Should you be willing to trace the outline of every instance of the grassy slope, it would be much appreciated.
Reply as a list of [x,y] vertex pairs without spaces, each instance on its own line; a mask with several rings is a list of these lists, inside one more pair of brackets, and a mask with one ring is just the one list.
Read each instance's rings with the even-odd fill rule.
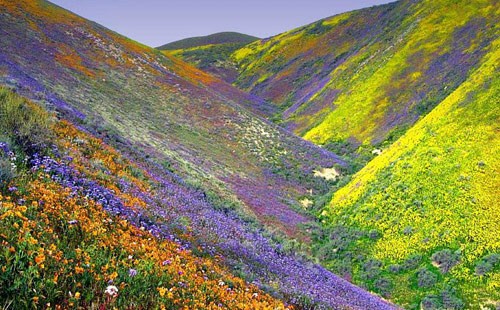
[[[54,120],[45,110],[4,88],[0,88],[0,162],[9,164],[0,167],[0,241],[2,245],[0,279],[0,304],[5,308],[50,308],[50,304],[64,308],[120,308],[151,309],[187,307],[201,309],[220,307],[233,309],[251,305],[257,309],[275,308],[284,309],[283,304],[239,278],[232,276],[229,270],[222,266],[220,258],[208,256],[199,257],[178,241],[158,237],[155,231],[138,227],[136,218],[127,216],[129,210],[141,212],[143,220],[151,203],[136,193],[152,193],[158,190],[151,175],[99,140],[78,130],[67,122]],[[92,180],[88,183],[80,182],[80,186],[92,186],[94,193],[111,190],[116,199],[123,201],[120,215],[110,210],[108,203],[98,199],[91,193],[84,194],[81,187],[71,186],[71,182],[60,184],[63,174],[73,170],[78,171],[79,180]],[[36,154],[28,151],[44,153],[60,163],[59,172],[50,171],[50,164],[30,163]],[[109,296],[105,291],[109,284],[117,286],[117,296]],[[189,233],[184,233],[181,239],[190,240]],[[57,155],[55,150],[64,155],[64,159]],[[71,156],[71,164],[64,164]],[[15,126],[22,119],[24,123]]]
[[435,1],[415,1],[406,0],[343,14],[248,45],[233,54],[233,59],[240,65],[240,74],[235,84],[240,87],[277,104],[282,112],[278,117],[298,134],[316,143],[377,144],[402,133],[458,87],[466,78],[470,70],[476,67],[492,39],[498,34],[494,26],[500,18],[494,1],[477,0],[468,2],[443,0]]
[[3,1],[1,5],[2,43],[0,51],[2,82],[17,88],[20,92],[45,103],[50,108],[119,144],[123,144],[186,176],[193,182],[227,200],[246,206],[246,211],[270,227],[293,236],[302,236],[297,227],[308,220],[298,202],[311,189],[315,192],[325,192],[328,186],[326,181],[313,176],[313,170],[322,167],[330,167],[339,162],[335,156],[301,140],[245,110],[239,103],[256,106],[253,98],[173,57],[163,55],[159,51],[145,47],[43,1]]
[[[364,283],[367,287],[385,294],[405,307],[416,309],[422,300],[425,307],[479,309],[480,305],[493,307],[500,303],[500,264],[492,262],[485,273],[479,270],[490,254],[500,253],[500,196],[499,187],[500,158],[499,121],[500,79],[498,73],[500,58],[500,42],[497,38],[477,70],[436,108],[420,121],[384,153],[372,161],[354,177],[350,183],[335,193],[330,205],[323,213],[324,219],[332,227],[332,240],[325,240],[321,250],[332,268],[338,272],[348,270],[355,282]],[[456,262],[449,258],[451,269],[445,273],[431,256],[444,249],[449,249],[459,257]],[[429,284],[419,283],[418,271],[424,268],[430,272],[426,278],[436,278]],[[338,243],[337,235],[340,227],[350,227],[343,244]],[[377,266],[376,272],[369,266]]]
[[228,44],[232,43],[241,44],[248,44],[259,39],[259,38],[252,36],[240,33],[234,32],[222,32],[204,36],[188,38],[173,42],[157,47],[157,49],[162,50],[172,50],[187,49],[204,46],[211,45]]

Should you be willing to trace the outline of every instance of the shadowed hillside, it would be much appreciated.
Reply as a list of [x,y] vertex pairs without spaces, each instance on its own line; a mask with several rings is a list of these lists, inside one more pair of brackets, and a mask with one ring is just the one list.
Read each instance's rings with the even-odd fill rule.
[[156,48],[162,50],[173,50],[186,49],[210,45],[233,44],[238,44],[243,45],[248,44],[259,39],[259,38],[252,36],[240,33],[234,32],[220,32],[222,33],[217,33],[206,36],[188,38],[169,43]]

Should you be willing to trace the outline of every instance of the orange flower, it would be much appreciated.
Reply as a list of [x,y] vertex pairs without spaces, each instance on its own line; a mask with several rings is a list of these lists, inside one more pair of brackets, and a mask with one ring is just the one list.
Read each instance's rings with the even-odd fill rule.
[[42,264],[45,260],[45,255],[42,253],[41,253],[35,257],[35,261],[37,265],[38,265]]

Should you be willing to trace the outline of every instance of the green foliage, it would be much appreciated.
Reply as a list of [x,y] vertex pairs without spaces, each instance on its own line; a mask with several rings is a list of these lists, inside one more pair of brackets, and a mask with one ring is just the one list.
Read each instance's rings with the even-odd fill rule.
[[306,28],[305,33],[308,35],[321,35],[331,30],[333,27],[327,24],[326,25],[323,21],[319,21],[313,24],[313,25]]
[[12,166],[10,161],[6,158],[0,157],[0,188],[1,188],[7,185],[11,180],[15,178],[16,175],[15,171]]
[[477,264],[475,268],[475,274],[481,276],[483,276],[495,270],[495,268],[500,267],[500,254],[490,254],[481,259]]
[[434,273],[425,268],[422,268],[418,270],[417,275],[417,281],[418,287],[425,288],[429,288],[433,286],[434,286],[437,281],[438,276]]
[[29,154],[40,151],[50,144],[52,133],[50,129],[52,122],[52,117],[42,108],[14,94],[6,88],[0,88],[0,134],[6,136],[12,140],[17,147]]
[[446,273],[450,271],[451,267],[452,268],[460,262],[461,256],[460,251],[452,251],[449,249],[445,249],[434,253],[431,257],[432,261],[438,266],[442,273]]

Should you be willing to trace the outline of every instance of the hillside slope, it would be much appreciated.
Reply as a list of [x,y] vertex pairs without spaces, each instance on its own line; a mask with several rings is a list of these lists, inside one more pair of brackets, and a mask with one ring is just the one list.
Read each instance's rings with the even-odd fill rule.
[[222,32],[204,36],[188,38],[169,43],[161,46],[157,47],[157,49],[162,50],[172,50],[187,49],[204,46],[210,45],[233,44],[239,44],[243,45],[248,44],[259,39],[259,38],[252,36],[240,33],[234,32]]
[[456,89],[476,67],[488,48],[492,39],[498,36],[499,9],[496,1],[404,0],[397,2],[342,14],[247,45],[232,55],[232,60],[238,64],[239,72],[235,85],[276,104],[281,112],[275,117],[296,133],[317,144],[346,145],[356,149],[360,144],[377,145],[386,140],[393,141]]
[[[256,116],[241,107],[253,98],[173,57],[168,57],[153,49],[145,47],[43,1],[0,1],[2,41],[0,50],[1,82],[17,88],[32,98],[46,102],[49,108],[55,109],[65,117],[101,134],[146,154],[169,169],[179,171],[208,190],[246,207],[246,211],[271,227],[295,237],[303,235],[297,227],[308,220],[299,202],[309,191],[324,192],[328,190],[328,181],[313,176],[314,170],[332,167],[341,163],[336,156],[300,139]],[[254,106],[260,102],[252,101]]]
[[[0,233],[2,248],[7,250],[0,252],[0,303],[6,308],[50,308],[50,304],[58,308],[96,308],[100,309],[117,308],[149,309],[166,307],[171,309],[186,306],[199,309],[220,307],[229,308],[241,308],[241,302],[256,308],[274,307],[285,310],[284,304],[241,279],[233,276],[218,258],[210,256],[201,257],[194,254],[186,243],[193,237],[185,227],[170,222],[169,215],[161,219],[151,216],[155,205],[151,203],[151,197],[166,199],[167,192],[162,191],[163,186],[168,188],[168,195],[176,194],[177,199],[169,199],[169,206],[180,209],[180,197],[190,195],[193,202],[199,201],[195,191],[176,181],[171,176],[161,180],[147,172],[101,141],[80,131],[66,121],[57,121],[39,106],[2,87],[0,91]],[[163,214],[168,209],[164,203]]]
[[331,226],[331,239],[326,238],[320,241],[323,245],[317,250],[333,271],[349,275],[356,282],[385,295],[408,309],[491,309],[500,306],[500,161],[500,76],[497,71],[500,60],[500,40],[496,39],[478,68],[471,73],[470,77],[388,149],[353,177],[350,183],[335,193],[330,205],[322,214],[324,222]]
[[38,105],[23,98],[7,89],[0,88],[0,234],[2,247],[6,250],[0,252],[0,287],[0,304],[17,308],[53,305],[61,307],[150,309],[154,308],[235,309],[286,309],[285,303],[300,307],[367,309],[395,309],[388,304],[291,252],[237,216],[236,212],[216,205],[207,198],[206,193],[188,184],[178,176],[142,158],[131,160],[129,150],[121,153],[92,136],[79,130],[66,121],[57,120]]

